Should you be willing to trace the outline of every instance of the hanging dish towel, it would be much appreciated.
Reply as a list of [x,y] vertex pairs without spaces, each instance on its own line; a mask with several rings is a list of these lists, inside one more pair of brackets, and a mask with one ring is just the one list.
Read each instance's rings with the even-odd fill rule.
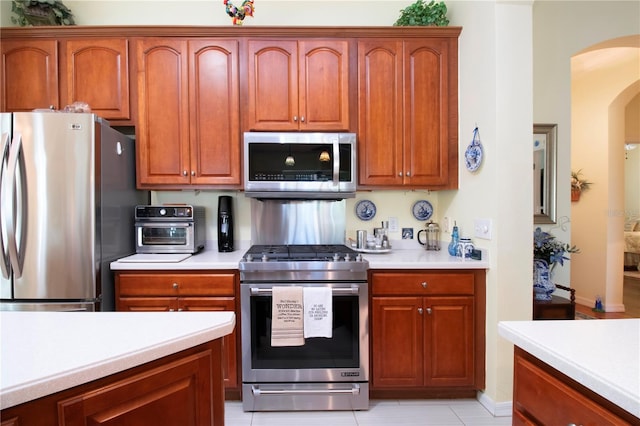
[[332,290],[328,287],[305,287],[303,291],[304,297],[304,338],[319,337],[332,338]]
[[271,346],[300,346],[304,345],[303,327],[303,296],[302,287],[292,286],[274,286],[272,289],[272,317]]

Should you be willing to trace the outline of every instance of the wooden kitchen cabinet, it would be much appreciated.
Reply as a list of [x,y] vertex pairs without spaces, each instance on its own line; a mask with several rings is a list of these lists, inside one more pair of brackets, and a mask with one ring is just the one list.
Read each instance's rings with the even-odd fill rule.
[[144,188],[178,188],[188,186],[220,185],[233,187],[241,185],[239,100],[238,41],[229,39],[204,39],[192,40],[177,38],[141,38],[136,41],[136,48],[138,75],[138,118],[137,139],[138,159],[137,172],[138,186]]
[[35,109],[52,107],[56,109],[60,108],[58,85],[58,42],[54,40],[37,40],[18,39],[14,40],[1,40],[0,49],[2,56],[2,80],[0,84],[0,111],[5,112],[31,111]]
[[484,386],[484,282],[483,271],[373,271],[370,276],[371,290],[371,364],[372,392],[380,396],[399,395],[393,390],[410,395],[436,395],[459,396],[470,395]]
[[[238,313],[235,294],[238,277],[237,272],[188,272],[182,273],[149,271],[116,271],[115,284],[116,311],[174,311],[178,314],[182,311],[232,311]],[[223,375],[225,388],[229,391],[229,395],[235,395],[239,390],[238,333],[235,331],[223,338]]]
[[359,185],[363,187],[401,187],[439,189],[457,189],[458,170],[457,97],[457,34],[447,37],[431,37],[404,40],[400,38],[378,39],[362,39],[358,41],[358,86]]
[[590,390],[517,346],[514,349],[514,378],[513,425],[566,424],[593,425],[604,426],[640,424],[640,419]]
[[259,131],[350,131],[350,97],[349,86],[350,74],[349,41],[336,39],[318,40],[309,40],[300,38],[279,40],[265,39],[248,39],[248,96],[247,129]]
[[2,415],[2,426],[17,425],[46,426],[107,425],[121,424],[134,425],[182,425],[207,426],[224,424],[224,406],[221,367],[222,339],[216,340],[101,379],[3,410]]
[[131,120],[130,103],[129,64],[129,42],[127,38],[106,38],[104,39],[72,39],[64,41],[61,54],[60,69],[61,105],[65,106],[77,102],[86,102],[90,107],[92,112],[104,118],[111,120]]

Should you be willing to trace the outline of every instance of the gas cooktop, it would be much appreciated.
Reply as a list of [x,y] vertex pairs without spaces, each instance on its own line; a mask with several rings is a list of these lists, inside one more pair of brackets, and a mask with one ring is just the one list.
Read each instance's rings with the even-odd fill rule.
[[325,261],[356,260],[358,253],[344,245],[254,245],[244,254],[244,259],[250,261],[252,260],[265,261]]

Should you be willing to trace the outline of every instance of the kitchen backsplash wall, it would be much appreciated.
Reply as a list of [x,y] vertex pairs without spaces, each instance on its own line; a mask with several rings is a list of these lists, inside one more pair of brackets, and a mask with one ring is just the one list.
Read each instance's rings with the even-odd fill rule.
[[[427,200],[433,207],[433,214],[430,219],[438,223],[443,231],[441,235],[441,240],[449,237],[444,232],[441,214],[438,210],[438,193],[426,191],[376,191],[358,192],[356,198],[346,200],[346,239],[351,238],[355,240],[356,230],[364,229],[373,234],[373,227],[380,227],[382,221],[388,221],[392,218],[397,218],[397,230],[389,231],[389,239],[402,247],[419,247],[417,240],[417,232],[424,228],[427,221],[418,220],[413,216],[412,209],[415,203],[420,200]],[[235,237],[237,241],[251,241],[251,203],[249,198],[245,197],[243,192],[237,191],[156,191],[152,192],[152,204],[181,203],[204,206],[206,211],[207,235],[207,241],[215,241],[217,237],[217,213],[218,195],[228,195],[232,197],[233,202]],[[355,208],[357,203],[362,200],[370,200],[375,206],[376,214],[369,220],[361,220],[356,214]],[[412,230],[413,239],[402,240],[402,228]]]

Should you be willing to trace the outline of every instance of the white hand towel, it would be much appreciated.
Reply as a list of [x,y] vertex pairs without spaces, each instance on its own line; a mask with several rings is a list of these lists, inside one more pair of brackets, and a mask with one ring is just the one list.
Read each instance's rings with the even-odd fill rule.
[[272,289],[272,317],[271,346],[300,346],[304,345],[303,327],[303,298],[302,287],[296,286],[274,286]]
[[304,297],[304,338],[317,337],[321,337],[332,338],[332,290],[328,287],[304,287],[303,291]]

